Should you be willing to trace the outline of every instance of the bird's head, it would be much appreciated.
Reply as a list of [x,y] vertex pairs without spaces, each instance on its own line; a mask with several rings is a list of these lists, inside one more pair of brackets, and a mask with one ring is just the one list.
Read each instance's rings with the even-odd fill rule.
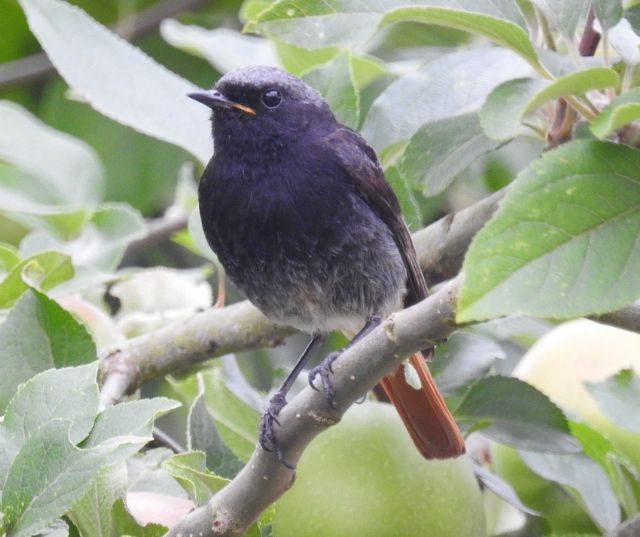
[[216,143],[227,140],[232,143],[238,143],[246,139],[251,138],[258,142],[270,140],[291,140],[302,135],[306,131],[313,126],[321,129],[335,125],[335,119],[326,102],[318,92],[301,80],[277,68],[260,66],[253,66],[235,70],[223,76],[211,90],[196,91],[188,96],[212,109],[213,136]]

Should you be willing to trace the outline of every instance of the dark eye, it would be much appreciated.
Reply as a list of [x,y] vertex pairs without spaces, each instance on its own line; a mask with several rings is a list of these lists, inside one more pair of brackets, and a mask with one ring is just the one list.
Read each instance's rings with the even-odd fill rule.
[[281,102],[282,98],[280,92],[275,89],[267,89],[262,95],[262,101],[265,106],[269,108],[275,108],[279,106]]

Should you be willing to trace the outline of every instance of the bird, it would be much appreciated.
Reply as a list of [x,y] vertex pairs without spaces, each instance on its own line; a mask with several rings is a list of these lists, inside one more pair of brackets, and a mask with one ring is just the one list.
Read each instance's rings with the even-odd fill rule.
[[[280,461],[289,466],[277,441],[278,414],[287,403],[286,396],[294,381],[328,333],[339,331],[355,335],[345,349],[366,335],[388,314],[426,298],[428,291],[408,228],[402,217],[399,203],[382,170],[375,152],[357,132],[339,123],[324,98],[304,81],[276,67],[252,66],[236,69],[222,76],[210,90],[198,90],[187,95],[210,108],[214,153],[202,175],[198,189],[200,215],[205,236],[228,276],[267,318],[310,334],[312,338],[279,390],[275,392],[261,421],[259,443],[265,451],[275,451]],[[465,452],[464,440],[429,371],[424,354],[416,353],[408,360],[417,373],[421,386],[417,388],[408,383],[402,365],[379,382],[389,400],[394,404],[419,452],[427,459],[455,457]],[[332,364],[344,349],[329,354],[308,376],[313,389],[318,376],[328,401],[333,405]]]

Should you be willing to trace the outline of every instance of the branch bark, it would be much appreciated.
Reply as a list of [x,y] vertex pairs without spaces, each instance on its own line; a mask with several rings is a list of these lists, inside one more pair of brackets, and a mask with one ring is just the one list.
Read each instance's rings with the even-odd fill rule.
[[[328,405],[323,393],[306,388],[290,401],[279,415],[278,439],[288,462],[295,465],[306,447],[319,433],[338,422],[347,409],[365,393],[372,389],[381,377],[390,372],[409,355],[421,349],[429,347],[443,340],[456,328],[454,309],[458,286],[457,278],[425,300],[405,310],[393,314],[367,336],[344,352],[334,364],[332,383],[336,393],[334,410]],[[206,505],[195,510],[167,533],[165,537],[228,537],[242,535],[264,510],[290,487],[295,473],[279,462],[274,454],[266,452],[258,445],[249,461],[231,483],[212,497]]]
[[[291,328],[280,326],[269,321],[249,302],[245,301],[224,308],[205,311],[184,322],[134,338],[125,343],[105,349],[101,357],[101,371],[103,382],[101,393],[101,403],[103,407],[110,406],[121,400],[123,396],[136,390],[141,384],[170,373],[185,369],[214,357],[233,352],[277,345],[294,332]],[[492,215],[507,190],[503,189],[459,212],[450,214],[415,234],[414,237],[421,265],[426,272],[428,282],[433,283],[448,279],[460,271],[464,255],[474,235]]]

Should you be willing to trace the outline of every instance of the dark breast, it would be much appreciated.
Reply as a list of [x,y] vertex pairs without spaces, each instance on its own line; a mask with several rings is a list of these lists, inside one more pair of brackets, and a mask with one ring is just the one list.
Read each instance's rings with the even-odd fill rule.
[[310,332],[326,332],[338,329],[356,331],[372,314],[386,314],[400,307],[406,278],[404,265],[388,228],[368,206],[339,168],[321,159],[315,160],[305,155],[290,155],[266,166],[245,165],[219,153],[207,167],[200,186],[200,211],[205,234],[230,278],[264,314],[276,321]]

